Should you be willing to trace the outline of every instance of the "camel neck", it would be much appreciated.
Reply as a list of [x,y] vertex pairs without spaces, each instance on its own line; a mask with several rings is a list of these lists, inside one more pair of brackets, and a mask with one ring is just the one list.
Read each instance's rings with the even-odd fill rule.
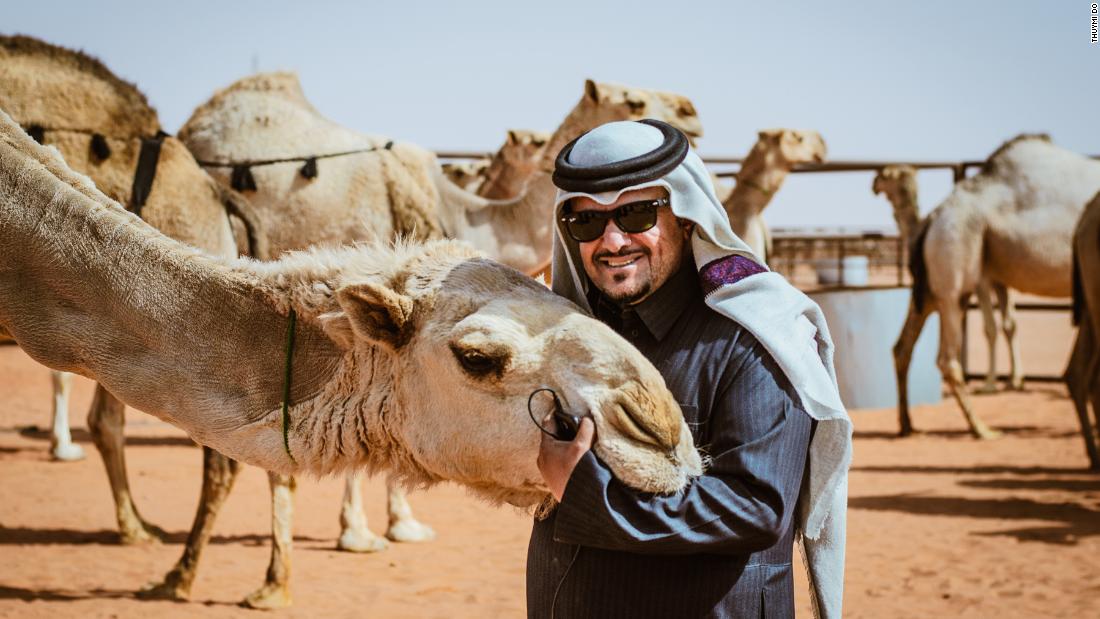
[[736,177],[737,182],[726,204],[737,205],[737,211],[741,214],[758,214],[762,212],[782,185],[789,172],[788,167],[775,160],[777,157],[758,145],[750,151]]
[[[51,154],[8,128],[0,143],[0,223],[7,236],[0,252],[0,321],[34,358],[51,367],[72,371],[94,378],[126,403],[183,428],[199,441],[232,456],[253,455],[253,449],[270,439],[255,425],[280,406],[287,309],[278,305],[279,290],[243,262],[220,261],[167,239],[111,201],[66,168]],[[343,355],[312,321],[299,324],[292,402],[308,401],[323,389]]]

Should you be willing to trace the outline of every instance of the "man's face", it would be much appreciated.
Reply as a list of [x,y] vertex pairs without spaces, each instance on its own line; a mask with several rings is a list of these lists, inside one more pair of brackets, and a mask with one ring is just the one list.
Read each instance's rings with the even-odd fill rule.
[[[621,305],[629,305],[637,303],[659,288],[679,269],[690,227],[676,218],[668,205],[658,209],[656,225],[642,233],[624,233],[613,220],[608,220],[602,235],[591,242],[577,242],[585,271],[592,283],[610,299]],[[614,204],[604,205],[584,197],[573,198],[572,212],[595,211],[610,211],[629,202],[658,199],[667,196],[667,191],[660,186],[624,192]]]

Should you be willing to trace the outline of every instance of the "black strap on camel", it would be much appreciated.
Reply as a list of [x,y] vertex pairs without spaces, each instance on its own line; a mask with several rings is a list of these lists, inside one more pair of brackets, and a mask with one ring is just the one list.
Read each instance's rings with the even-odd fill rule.
[[[126,209],[141,217],[141,212],[151,193],[164,138],[168,136],[163,130],[159,130],[154,136],[141,138],[141,144],[131,189],[131,196]],[[32,124],[26,128],[27,134],[39,144],[43,144],[46,132],[65,132],[82,134],[91,136],[89,148],[94,156],[100,161],[108,159],[112,153],[106,136],[97,132],[79,128],[53,127],[47,128],[37,124]],[[111,139],[129,140],[133,137]]]
[[381,147],[374,147],[313,155],[266,159],[238,161],[197,161],[200,166],[209,167],[231,168],[230,185],[235,191],[256,191],[257,187],[251,168],[282,163],[303,162],[298,174],[308,180],[313,180],[319,175],[318,160],[393,149],[394,141],[389,141]]
[[655,119],[645,119],[638,122],[657,128],[663,136],[662,144],[653,150],[633,158],[595,166],[581,166],[570,162],[569,157],[575,145],[582,136],[567,144],[557,156],[552,180],[555,186],[566,191],[593,193],[613,191],[663,177],[677,167],[686,158],[689,148],[688,140],[682,132],[669,124]]
[[155,177],[164,138],[169,134],[159,130],[155,136],[142,138],[138,159],[131,190],[131,199],[127,206],[128,210],[141,217],[142,210],[150,194]]

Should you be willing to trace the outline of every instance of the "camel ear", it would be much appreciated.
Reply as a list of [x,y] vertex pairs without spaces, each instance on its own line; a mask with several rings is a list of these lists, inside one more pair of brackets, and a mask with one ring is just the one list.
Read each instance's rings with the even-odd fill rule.
[[592,79],[586,79],[585,84],[585,96],[595,103],[599,103],[599,87]]
[[336,294],[338,301],[346,313],[352,330],[357,337],[381,344],[396,351],[411,338],[411,317],[413,309],[413,302],[411,298],[384,286],[371,283],[363,283],[346,286],[339,289]]
[[774,130],[762,130],[758,132],[758,140],[762,141],[773,142],[777,142],[781,132]]
[[507,140],[508,144],[516,145],[520,143],[520,139],[514,130],[508,130],[507,135]]

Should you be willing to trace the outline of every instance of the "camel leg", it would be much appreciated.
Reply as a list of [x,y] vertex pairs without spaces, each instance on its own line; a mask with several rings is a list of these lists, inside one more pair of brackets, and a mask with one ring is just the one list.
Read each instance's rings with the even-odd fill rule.
[[387,475],[389,526],[385,537],[397,542],[413,542],[430,541],[434,539],[436,534],[431,527],[416,520],[408,503],[405,491],[395,480],[392,475]]
[[165,576],[162,582],[150,585],[138,593],[138,598],[149,599],[167,599],[184,600],[189,598],[191,588],[202,552],[209,540],[217,514],[229,493],[241,468],[241,464],[207,447],[203,447],[203,481],[200,499],[195,518],[187,539],[183,554],[174,567]]
[[289,607],[292,603],[289,585],[291,566],[293,500],[296,483],[293,476],[268,472],[272,498],[272,553],[264,585],[259,589],[247,596],[242,605],[256,609],[273,609]]
[[388,542],[385,538],[378,536],[369,530],[363,506],[361,483],[361,473],[353,472],[346,475],[340,518],[341,532],[337,545],[338,549],[353,552],[376,552],[388,548]]
[[80,446],[72,442],[69,421],[69,398],[72,381],[72,376],[69,372],[51,371],[52,384],[54,397],[50,436],[50,452],[53,459],[64,461],[76,461],[85,458],[85,453]]
[[126,545],[160,541],[165,534],[162,530],[144,521],[135,506],[129,489],[124,450],[124,423],[125,405],[101,386],[97,384],[87,420],[88,426],[98,451],[103,459],[114,499],[121,542]]
[[1100,412],[1096,408],[1100,403],[1100,388],[1090,389],[1090,383],[1100,383],[1100,381],[1089,380],[1095,376],[1089,372],[1096,369],[1089,366],[1095,365],[1093,357],[1100,357],[1093,352],[1094,344],[1090,325],[1084,320],[1080,326],[1070,360],[1065,373],[1065,381],[1078,417],[1091,470],[1100,470],[1100,450],[1097,445],[1095,431],[1089,419],[1088,408],[1091,390],[1094,412],[1097,417],[1097,424],[1100,425]]
[[895,365],[898,396],[899,436],[909,436],[913,431],[909,410],[908,385],[908,375],[913,349],[927,319],[931,312],[927,306],[919,313],[914,304],[910,302],[907,317],[900,335],[893,349]]
[[947,303],[940,309],[941,323],[940,328],[941,334],[938,364],[956,400],[960,407],[973,435],[978,438],[986,439],[997,438],[1001,433],[991,429],[974,413],[968,391],[962,366],[959,360],[959,354],[962,342],[962,312],[966,302],[961,304]]
[[983,279],[979,284],[976,292],[978,299],[983,321],[984,332],[987,341],[988,355],[987,375],[983,384],[978,390],[979,393],[995,393],[997,389],[996,356],[997,328],[991,297],[991,285],[988,281]]
[[1010,356],[1009,388],[1015,390],[1023,390],[1024,386],[1023,373],[1018,339],[1016,337],[1017,324],[1016,319],[1016,310],[1012,293],[1008,288],[1002,285],[996,285],[994,289],[997,295],[1002,315],[1002,327],[1006,340]]

